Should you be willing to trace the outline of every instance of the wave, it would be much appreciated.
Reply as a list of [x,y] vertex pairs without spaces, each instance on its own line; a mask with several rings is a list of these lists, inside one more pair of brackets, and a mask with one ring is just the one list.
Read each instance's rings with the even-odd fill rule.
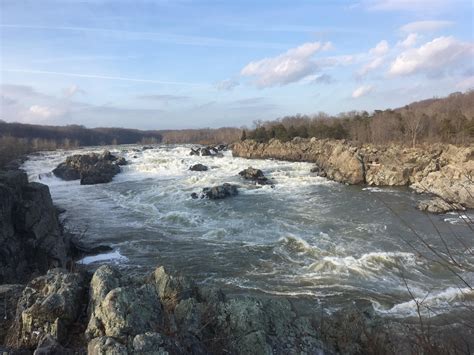
[[472,310],[472,306],[474,302],[474,290],[469,288],[460,288],[451,287],[434,294],[427,293],[423,296],[416,297],[408,301],[397,304],[390,308],[383,308],[380,303],[373,301],[373,307],[378,313],[397,317],[417,317],[419,311],[421,315],[426,317],[449,312],[457,308],[460,309],[468,308]]

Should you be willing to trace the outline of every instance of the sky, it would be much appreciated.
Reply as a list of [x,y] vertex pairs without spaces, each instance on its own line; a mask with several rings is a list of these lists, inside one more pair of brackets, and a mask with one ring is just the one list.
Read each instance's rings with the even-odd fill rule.
[[111,126],[144,129],[171,129],[234,126],[252,126],[256,120],[268,120],[292,114],[314,114],[322,111],[331,114],[350,111],[395,108],[416,101],[474,88],[474,3],[470,0],[271,0],[267,1],[116,0],[0,0],[0,119],[6,121],[57,125],[80,124],[89,127]]

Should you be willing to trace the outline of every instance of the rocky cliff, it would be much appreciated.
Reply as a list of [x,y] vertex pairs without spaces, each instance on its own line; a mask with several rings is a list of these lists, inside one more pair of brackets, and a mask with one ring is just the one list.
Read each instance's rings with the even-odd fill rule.
[[368,145],[359,145],[343,140],[324,140],[296,138],[289,142],[283,142],[273,139],[266,143],[261,143],[251,140],[247,140],[233,144],[232,151],[234,156],[255,159],[265,159],[269,158],[293,161],[301,161],[312,162],[316,164],[315,170],[320,175],[339,182],[351,184],[366,184],[376,186],[410,186],[418,192],[423,192],[435,194],[448,203],[456,203],[468,208],[474,208],[474,146],[463,147],[441,144],[437,144],[416,148],[408,148],[395,145],[382,146]]
[[18,170],[0,172],[0,284],[25,282],[33,277],[44,273],[52,267],[65,267],[69,259],[68,253],[70,249],[69,239],[62,232],[58,219],[57,211],[53,204],[48,186],[38,183],[28,181],[26,173]]

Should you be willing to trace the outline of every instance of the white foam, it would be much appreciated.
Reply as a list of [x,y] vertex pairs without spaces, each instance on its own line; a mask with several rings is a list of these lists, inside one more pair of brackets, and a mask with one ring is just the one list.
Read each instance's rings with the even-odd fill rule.
[[[377,302],[373,302],[374,308],[376,311],[382,314],[398,317],[417,317],[419,311],[422,316],[430,316],[451,311],[456,307],[472,307],[474,299],[474,290],[469,288],[460,288],[450,287],[435,293],[431,294],[427,292],[422,296],[418,290],[419,296],[414,299],[394,305],[394,306],[388,309],[384,308]],[[413,290],[409,290],[413,293]]]
[[124,262],[128,261],[128,258],[124,256],[117,250],[107,253],[100,254],[92,256],[88,256],[81,259],[76,263],[80,264],[87,265],[94,263],[101,262],[116,262],[114,263]]

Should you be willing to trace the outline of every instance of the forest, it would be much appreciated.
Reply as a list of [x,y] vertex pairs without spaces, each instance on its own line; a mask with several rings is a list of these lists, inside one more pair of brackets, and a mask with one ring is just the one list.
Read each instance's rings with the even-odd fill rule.
[[445,98],[437,99],[432,99],[416,102],[397,109],[375,110],[372,114],[365,111],[353,111],[333,116],[322,113],[311,115],[300,115],[288,116],[272,121],[255,121],[255,129],[242,131],[241,140],[252,139],[262,142],[275,138],[285,142],[296,137],[306,138],[315,137],[319,139],[329,138],[336,139],[345,139],[356,142],[380,144],[388,142],[412,146],[422,143],[449,143],[461,145],[474,142],[474,89],[465,93],[454,93]]

